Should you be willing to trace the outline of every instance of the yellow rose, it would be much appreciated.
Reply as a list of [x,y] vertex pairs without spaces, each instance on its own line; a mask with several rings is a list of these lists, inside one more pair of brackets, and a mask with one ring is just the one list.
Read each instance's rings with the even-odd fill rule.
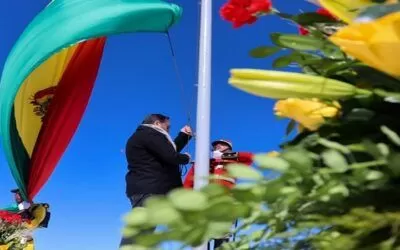
[[[354,18],[356,18],[360,11],[369,6],[377,5],[379,3],[375,3],[371,0],[318,0],[318,4],[343,21],[347,23],[351,23]],[[397,3],[397,0],[386,0],[385,3],[388,4],[393,3]]]
[[300,124],[300,131],[302,126],[309,130],[314,131],[318,129],[324,122],[326,118],[331,118],[336,117],[339,113],[340,109],[340,105],[336,102],[330,105],[323,103],[316,99],[306,100],[293,98],[289,98],[289,99],[277,101],[274,108],[274,111],[277,116],[284,117],[292,119]]
[[36,229],[45,218],[47,212],[47,208],[45,206],[41,205],[37,205],[37,206],[36,210],[35,208],[32,214],[34,218],[35,219],[31,220],[29,224],[26,224],[26,227],[30,229]]
[[0,250],[8,250],[9,246],[7,245],[0,245]]
[[356,58],[370,66],[391,75],[399,77],[400,75],[400,66],[399,62],[400,52],[400,12],[396,12],[366,23],[354,23],[341,29],[330,38],[330,40],[341,48],[346,53]]
[[35,249],[33,241],[30,241],[30,243],[29,241],[24,249],[25,250],[34,250]]

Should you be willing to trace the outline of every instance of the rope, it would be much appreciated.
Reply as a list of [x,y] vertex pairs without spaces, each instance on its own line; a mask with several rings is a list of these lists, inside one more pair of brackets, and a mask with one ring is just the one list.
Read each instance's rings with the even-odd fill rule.
[[188,106],[186,105],[190,102],[187,102],[185,92],[184,86],[184,82],[180,72],[174,48],[171,37],[169,32],[167,30],[167,36],[170,49],[172,55],[172,59],[174,67],[174,70],[180,87],[181,93],[182,103],[185,107],[184,111],[185,110],[187,117],[188,124],[190,125],[191,121],[191,109],[190,105]]
[[[187,117],[188,125],[192,127],[191,124],[191,111],[194,104],[194,102],[196,98],[196,91],[193,91],[193,93],[191,97],[187,103],[184,86],[184,82],[182,77],[180,71],[177,61],[176,55],[173,43],[169,31],[167,31],[166,34],[167,36],[170,49],[174,66],[175,73],[180,86],[181,92],[182,102],[185,107],[186,107],[185,111],[187,115]],[[196,16],[200,17],[201,13],[201,0],[197,0],[197,11],[198,15]],[[198,35],[197,37],[201,36],[200,35],[200,18],[197,18]],[[200,43],[199,39],[196,39],[196,51],[198,52],[199,51]],[[200,61],[199,60],[199,56],[198,53],[196,53],[196,62]],[[193,86],[197,89],[197,84]],[[195,134],[194,132],[193,138],[195,139]],[[172,3],[174,1],[167,1]],[[186,105],[189,104],[188,106]]]
[[[193,104],[193,98],[190,99],[190,102],[187,101],[185,92],[184,83],[177,61],[176,55],[172,41],[171,37],[169,32],[167,31],[166,33],[172,57],[173,64],[174,66],[174,70],[180,87],[181,93],[181,102],[186,113],[187,117],[187,122],[189,126],[193,129],[191,125],[191,108]],[[186,165],[181,165],[181,176],[185,176],[188,170]],[[191,155],[193,151],[193,150],[191,141],[184,148],[188,147],[188,151]],[[195,139],[195,136],[194,131],[192,131],[193,135],[193,139]]]
[[[185,92],[184,83],[178,64],[175,51],[171,37],[171,36],[168,30],[167,30],[166,34],[167,36],[170,49],[171,52],[174,69],[177,79],[178,82],[180,86],[181,94],[181,102],[184,107],[183,108],[187,116],[187,123],[193,130],[193,126],[191,124],[192,120],[191,119],[191,111],[194,104],[196,91],[193,91],[193,95],[187,103]],[[188,152],[190,153],[194,151],[194,149],[191,142],[190,141],[186,147],[184,148],[188,147]],[[197,0],[198,8],[198,16],[200,17],[201,9],[201,0]],[[187,171],[187,167],[182,165],[181,174],[185,175]],[[199,39],[197,39],[197,46],[196,44],[197,52],[199,49]],[[200,19],[201,18],[197,18],[198,22],[196,27],[200,27]],[[196,136],[194,131],[192,131],[193,133],[193,139],[196,140]],[[197,56],[197,62],[199,61],[198,54]],[[200,30],[199,28],[198,35],[200,35]],[[174,1],[167,1],[171,3]]]

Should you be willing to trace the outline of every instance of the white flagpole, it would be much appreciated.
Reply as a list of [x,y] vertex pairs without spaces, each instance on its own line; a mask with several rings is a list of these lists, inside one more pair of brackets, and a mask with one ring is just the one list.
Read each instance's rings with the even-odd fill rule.
[[[200,41],[199,54],[198,85],[197,113],[196,132],[196,146],[195,155],[196,159],[195,170],[194,188],[197,190],[208,184],[210,149],[210,113],[211,91],[211,61],[212,39],[212,0],[201,0],[200,32],[199,37]],[[202,244],[204,245],[194,248],[197,250],[207,250],[207,243]]]

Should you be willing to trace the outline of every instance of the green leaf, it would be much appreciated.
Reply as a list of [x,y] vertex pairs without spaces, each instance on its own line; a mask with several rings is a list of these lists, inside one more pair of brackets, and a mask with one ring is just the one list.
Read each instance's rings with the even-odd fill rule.
[[329,63],[329,60],[313,55],[305,53],[302,53],[296,52],[294,58],[295,61],[300,65],[304,67],[305,66],[312,66],[315,68],[321,69],[320,68],[322,65],[328,61]]
[[275,179],[277,180],[272,180],[268,182],[265,186],[265,189],[266,191],[264,195],[264,200],[269,203],[272,203],[281,198],[283,196],[280,194],[280,190],[285,187],[285,183],[283,183],[283,180],[279,179]]
[[343,156],[342,154],[335,150],[327,150],[322,153],[322,157],[325,164],[329,167],[340,173],[346,172],[349,168],[349,166],[346,160]]
[[327,77],[335,75],[340,75],[344,73],[345,72],[354,74],[351,70],[351,66],[355,64],[355,62],[353,61],[348,61],[342,60],[340,61],[328,59],[325,59],[324,71],[324,75],[328,76]]
[[283,56],[278,58],[274,60],[272,66],[275,68],[280,68],[285,67],[291,64],[294,60],[293,61],[293,56],[291,55],[285,55],[287,56]]
[[365,175],[366,180],[371,181],[380,179],[384,177],[384,174],[382,172],[374,170],[369,170],[368,172],[367,170],[366,177]]
[[[237,184],[231,191],[234,198],[238,201],[243,202],[247,202],[258,201],[257,196],[253,193],[251,188],[249,187],[244,187],[243,184]],[[254,186],[253,184],[252,186]]]
[[325,41],[311,37],[292,34],[288,34],[272,33],[271,35],[271,39],[273,42],[275,44],[282,47],[289,48],[296,50],[306,50],[304,51],[313,50],[318,50],[323,48],[325,43]]
[[252,211],[252,210],[249,203],[249,205],[245,204],[235,204],[235,206],[233,208],[232,212],[234,219],[241,218],[246,218],[250,216]]
[[201,191],[207,195],[209,199],[213,199],[213,198],[222,196],[227,194],[229,191],[226,187],[218,184],[212,183],[202,188]]
[[395,3],[397,4],[389,4],[385,5],[381,4],[367,7],[362,11],[359,14],[355,20],[357,22],[363,22],[372,21],[395,12],[399,12],[400,10],[400,3]]
[[376,144],[369,140],[364,140],[362,143],[363,146],[369,154],[370,154],[376,159],[378,159],[382,157],[381,151],[380,150],[377,146]]
[[206,210],[201,210],[203,211],[184,211],[180,212],[182,213],[183,222],[188,225],[190,225],[198,223],[199,221],[203,221],[205,218],[204,211]]
[[232,223],[230,222],[218,222],[212,221],[208,224],[207,233],[207,238],[218,238],[222,237],[231,231]]
[[285,160],[281,158],[277,157],[271,157],[264,154],[262,155],[257,155],[253,158],[256,164],[263,168],[274,170],[281,172],[283,172],[287,171],[290,166],[290,164]]
[[283,13],[275,10],[274,13],[281,18],[285,19],[289,19],[292,20],[293,15],[291,14]]
[[145,206],[146,206],[148,215],[148,219],[147,223],[153,226],[162,225],[168,225],[175,222],[180,220],[181,216],[179,212],[174,208],[172,204],[167,198],[161,197],[152,197],[147,200],[146,199]]
[[143,246],[137,245],[130,245],[128,246],[123,246],[118,250],[148,250],[148,248]]
[[375,88],[381,88],[392,91],[396,91],[396,92],[400,91],[400,82],[399,80],[380,71],[376,69],[369,67],[365,65],[356,64],[352,66],[352,70],[356,72],[360,82],[364,82],[369,84],[373,86]]
[[384,99],[386,102],[393,103],[400,103],[400,96],[387,96],[389,97],[385,97]]
[[337,21],[332,19],[332,18],[313,12],[309,12],[307,13],[302,13],[298,15],[292,16],[292,20],[302,26],[313,25],[311,24],[318,23],[326,23],[337,22]]
[[132,237],[138,234],[139,232],[140,231],[136,228],[129,227],[125,227],[122,232],[123,236],[126,237]]
[[387,127],[385,126],[381,126],[381,130],[392,142],[398,146],[400,146],[400,137],[396,134],[398,133],[396,133]]
[[400,175],[400,154],[396,153],[397,154],[391,154],[388,159],[388,165],[390,169],[395,177],[399,177]]
[[229,175],[235,178],[242,179],[248,179],[259,180],[263,179],[263,175],[258,171],[253,168],[243,164],[229,164],[227,168]]
[[174,190],[170,193],[168,195],[169,200],[171,201],[174,207],[180,210],[185,211],[201,211],[207,208],[208,199],[206,195],[198,191],[185,189],[177,189],[175,190]]
[[280,190],[280,193],[285,195],[293,193],[298,192],[298,189],[294,187],[287,186]]
[[280,51],[281,49],[280,47],[270,46],[260,46],[262,47],[258,47],[250,51],[250,56],[256,58],[264,58],[272,55]]
[[167,241],[165,240],[174,241],[181,241],[185,239],[185,233],[188,228],[190,228],[191,227],[187,225],[189,224],[183,225],[185,226],[180,225],[176,227],[169,227],[172,229],[176,229],[174,230],[163,231],[164,239],[161,243]]
[[[283,159],[287,161],[290,165],[292,169],[295,169],[300,172],[306,174],[310,174],[312,170],[313,162],[310,156],[309,152],[303,149],[292,149],[288,150],[285,150],[281,155]],[[314,140],[313,137],[309,137],[310,142]],[[303,141],[305,144],[307,139]]]
[[142,207],[136,207],[128,214],[124,217],[124,220],[127,225],[132,226],[140,226],[146,223],[148,219],[148,214],[146,209]]
[[345,60],[346,57],[343,51],[341,51],[341,49],[333,44],[327,43],[326,42],[322,48],[321,46],[321,50],[325,56],[331,59],[341,60]]
[[266,192],[270,192],[269,191],[268,189],[267,191],[264,185],[264,184],[260,185],[258,185],[254,186],[251,190],[252,195],[254,195],[254,196],[257,200],[258,201],[262,201],[264,199]]
[[347,187],[343,185],[338,185],[333,187],[329,190],[329,194],[333,195],[334,194],[339,194],[344,197],[347,197],[349,195],[349,191]]
[[309,66],[302,66],[302,72],[306,74],[313,75],[319,75],[317,76],[321,75],[313,68]]
[[355,108],[353,109],[343,118],[347,121],[353,122],[354,121],[363,121],[361,122],[369,121],[375,114],[376,113],[372,111],[364,108]]
[[[147,247],[153,247],[157,246],[162,240],[164,238],[162,234],[158,233],[155,233],[151,234],[145,234],[139,235],[135,237],[135,241],[138,243],[136,244]],[[154,248],[150,248],[152,249]]]
[[187,232],[184,238],[184,242],[193,246],[198,246],[202,244],[204,240],[204,236],[206,236],[207,228],[207,227],[201,224],[194,226],[192,229]]
[[292,131],[296,128],[296,123],[297,125],[296,121],[292,120],[291,119],[288,125],[287,124],[286,130],[285,132],[286,136],[290,135]]
[[205,210],[204,214],[205,212],[206,217],[213,221],[231,221],[235,218],[233,212],[232,214],[232,209],[234,206],[234,201],[233,197],[227,196],[223,197],[221,197],[212,201],[209,205],[209,207]]
[[383,143],[379,143],[376,145],[380,152],[382,156],[387,157],[389,155],[390,151],[389,147],[385,144]]

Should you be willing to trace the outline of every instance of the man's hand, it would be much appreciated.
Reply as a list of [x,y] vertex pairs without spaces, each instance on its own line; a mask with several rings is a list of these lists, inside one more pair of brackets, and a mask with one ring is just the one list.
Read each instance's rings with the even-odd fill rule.
[[183,153],[188,156],[189,159],[188,162],[192,161],[191,160],[191,155],[190,154],[186,152],[187,153]]
[[191,127],[186,125],[186,126],[181,129],[181,132],[186,134],[190,136],[192,136],[192,131]]

